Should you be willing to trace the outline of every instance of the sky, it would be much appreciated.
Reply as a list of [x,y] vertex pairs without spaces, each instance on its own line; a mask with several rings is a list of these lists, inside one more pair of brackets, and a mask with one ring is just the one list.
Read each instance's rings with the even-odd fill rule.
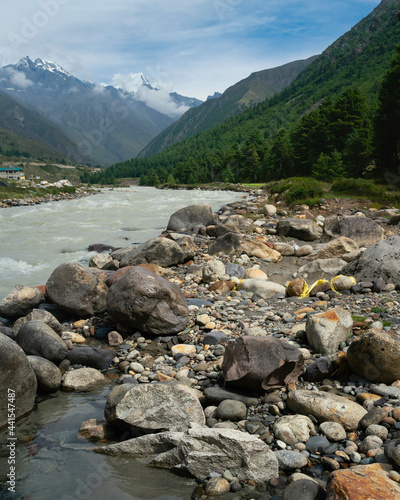
[[299,59],[304,59],[321,52],[373,10],[380,2],[376,0],[114,0],[16,0],[12,2],[3,0],[0,18],[0,66],[17,63],[19,59],[28,55],[33,59],[39,58],[56,62],[76,77],[100,84],[126,85],[131,79],[129,74],[144,73],[151,84],[184,95],[204,100],[216,91],[220,92],[256,71],[272,68]]

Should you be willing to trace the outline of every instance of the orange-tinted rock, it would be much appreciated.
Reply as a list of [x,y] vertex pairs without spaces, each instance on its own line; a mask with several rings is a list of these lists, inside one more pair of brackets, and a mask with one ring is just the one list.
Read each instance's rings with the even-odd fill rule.
[[127,266],[122,268],[121,268],[114,272],[106,281],[107,286],[110,287],[130,269],[134,266]]
[[233,282],[229,281],[216,281],[216,282],[211,285],[210,284],[209,291],[214,292],[218,291],[221,292],[227,292],[232,290],[235,288],[235,284]]
[[296,279],[290,282],[287,286],[287,292],[289,296],[301,296],[303,292],[306,283],[304,279],[302,278],[296,278]]
[[374,464],[370,465],[355,466],[349,469],[344,469],[333,472],[327,487],[327,500],[377,500],[400,499],[400,485],[389,478],[389,474],[391,467],[385,464]]

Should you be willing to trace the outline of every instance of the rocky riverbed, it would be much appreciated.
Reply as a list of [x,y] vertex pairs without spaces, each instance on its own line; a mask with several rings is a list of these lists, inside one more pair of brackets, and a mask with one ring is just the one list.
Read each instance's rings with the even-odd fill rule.
[[[285,209],[261,192],[227,206],[215,214],[208,205],[190,206],[173,214],[163,235],[141,245],[96,254],[87,269],[75,263],[59,265],[43,287],[18,286],[0,303],[0,426],[11,423],[7,417],[8,388],[14,391],[17,418],[32,410],[36,395],[68,391],[88,391],[102,383],[110,387],[102,421],[85,421],[77,431],[82,438],[98,442],[97,453],[131,458],[197,479],[192,498],[329,499],[400,498],[400,261],[399,212],[393,209],[370,210],[360,206],[345,210],[323,204],[312,211],[306,205]],[[102,342],[102,347],[92,347],[93,338]]]

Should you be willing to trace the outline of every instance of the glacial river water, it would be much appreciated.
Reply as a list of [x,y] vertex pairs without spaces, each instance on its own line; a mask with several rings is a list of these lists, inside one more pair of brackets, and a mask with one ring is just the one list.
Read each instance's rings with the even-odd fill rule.
[[[92,452],[94,445],[77,437],[78,430],[82,422],[91,418],[102,419],[106,399],[113,385],[108,385],[88,393],[58,393],[40,399],[32,412],[17,423],[15,432],[18,439],[16,447],[16,493],[8,491],[7,478],[10,468],[7,462],[9,456],[7,428],[0,431],[0,500],[14,500],[189,500],[195,485],[193,480],[173,475],[169,471],[149,468],[134,459],[108,457]],[[119,246],[143,242],[158,235],[167,224],[171,212],[190,204],[208,203],[216,210],[226,203],[242,198],[241,193],[190,191],[159,191],[152,188],[135,187],[130,189],[104,190],[101,194],[71,201],[56,202],[37,206],[8,208],[0,211],[0,299],[10,292],[16,283],[32,285],[45,283],[54,268],[61,263],[75,261],[86,264],[92,254],[86,251],[90,243],[102,243]]]

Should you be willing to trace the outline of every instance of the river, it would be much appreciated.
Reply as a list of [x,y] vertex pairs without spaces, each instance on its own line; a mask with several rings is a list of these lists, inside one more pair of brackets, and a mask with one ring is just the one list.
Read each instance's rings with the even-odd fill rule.
[[[0,499],[5,500],[110,500],[188,500],[195,486],[194,480],[176,476],[165,470],[151,469],[132,459],[109,457],[92,452],[94,445],[77,437],[78,430],[82,422],[91,418],[102,419],[106,397],[113,386],[109,385],[87,393],[58,393],[45,397],[39,396],[36,408],[17,423],[15,432],[18,439],[16,450],[16,493],[8,492],[6,481],[10,467],[7,462],[9,456],[7,428],[0,431]],[[8,208],[0,211],[0,268],[1,274],[0,299],[10,292],[16,283],[32,285],[44,284],[56,266],[64,262],[79,262],[86,265],[92,253],[86,251],[90,243],[103,243],[118,247],[143,242],[158,235],[167,224],[170,215],[178,209],[191,204],[208,203],[216,210],[225,204],[243,198],[243,193],[212,191],[161,191],[151,188],[135,187],[128,189],[102,190],[100,194],[89,197],[34,206]]]

